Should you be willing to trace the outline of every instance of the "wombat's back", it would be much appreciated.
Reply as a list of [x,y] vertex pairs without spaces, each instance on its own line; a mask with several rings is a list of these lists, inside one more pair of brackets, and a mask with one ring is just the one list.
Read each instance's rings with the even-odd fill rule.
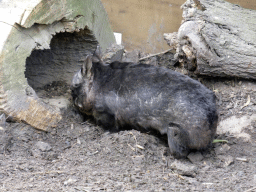
[[[184,75],[162,67],[157,67],[149,65],[117,62],[107,65],[102,62],[92,63],[89,56],[88,61],[89,65],[84,65],[84,70],[80,70],[83,78],[80,86],[73,86],[73,92],[75,104],[79,107],[80,111],[88,114],[92,114],[96,121],[107,127],[122,127],[129,126],[138,129],[155,129],[163,134],[167,133],[168,137],[168,141],[171,153],[179,157],[186,156],[190,149],[202,149],[207,147],[211,142],[216,131],[218,117],[217,112],[214,93],[198,82]],[[81,72],[85,71],[85,74]]]
[[[126,116],[130,123],[134,122],[141,125],[142,118],[146,122],[151,121],[149,120],[161,122],[161,126],[157,129],[162,133],[166,133],[166,128],[171,123],[187,126],[193,123],[197,125],[201,118],[209,120],[209,124],[214,124],[214,117],[217,112],[215,104],[215,97],[214,93],[198,82],[186,76],[171,70],[165,68],[142,64],[122,63],[119,66],[117,62],[100,70],[95,72],[96,81],[102,83],[100,87],[105,99],[106,105],[113,114],[118,112],[117,116]],[[149,125],[149,127],[155,127],[150,125],[157,124],[155,123],[144,123]]]

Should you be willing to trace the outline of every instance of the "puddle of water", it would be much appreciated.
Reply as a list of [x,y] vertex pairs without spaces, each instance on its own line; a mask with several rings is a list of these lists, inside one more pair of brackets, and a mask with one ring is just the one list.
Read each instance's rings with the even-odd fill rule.
[[[180,26],[182,18],[182,11],[180,7],[186,0],[102,0],[108,14],[112,28],[114,32],[122,33],[122,40],[123,44],[127,50],[131,50],[138,49],[144,52],[149,53],[155,53],[163,51],[169,48],[163,37],[163,33],[169,33],[177,31]],[[256,9],[256,0],[227,0],[232,3],[238,4],[245,8]]]

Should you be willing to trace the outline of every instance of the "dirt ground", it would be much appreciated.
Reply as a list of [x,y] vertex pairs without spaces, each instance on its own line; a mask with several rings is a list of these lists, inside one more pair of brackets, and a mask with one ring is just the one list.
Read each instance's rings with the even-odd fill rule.
[[[220,125],[217,129],[224,129],[228,127],[225,121],[231,126],[229,131],[218,130],[216,138],[229,141],[226,143],[215,143],[209,150],[190,154],[188,159],[174,159],[170,154],[168,149],[167,138],[156,133],[148,132],[143,133],[136,130],[124,130],[117,132],[109,132],[101,127],[95,125],[92,119],[84,120],[71,104],[68,109],[63,110],[63,120],[48,132],[39,131],[24,123],[7,122],[0,130],[0,191],[32,191],[45,192],[66,191],[70,192],[101,191],[220,191],[239,191],[243,192],[256,191],[256,120],[254,114],[256,114],[256,81],[229,79],[208,79],[200,78],[199,80],[209,88],[216,92],[220,114]],[[41,90],[41,96],[53,97],[63,95],[70,99],[70,92],[58,83],[54,83]],[[239,126],[244,128],[239,133],[231,131]],[[239,122],[233,125],[235,121]]]

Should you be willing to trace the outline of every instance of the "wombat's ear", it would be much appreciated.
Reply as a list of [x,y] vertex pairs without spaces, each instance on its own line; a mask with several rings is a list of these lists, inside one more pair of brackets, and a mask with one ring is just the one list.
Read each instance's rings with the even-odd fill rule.
[[97,45],[97,47],[93,55],[92,60],[93,62],[97,63],[98,62],[102,63],[102,59],[100,58],[102,58],[102,54],[101,49],[99,45]]
[[85,77],[89,77],[91,76],[92,62],[92,56],[90,55],[88,55],[85,60],[85,61],[82,66],[81,71],[82,76],[84,77],[87,76]]

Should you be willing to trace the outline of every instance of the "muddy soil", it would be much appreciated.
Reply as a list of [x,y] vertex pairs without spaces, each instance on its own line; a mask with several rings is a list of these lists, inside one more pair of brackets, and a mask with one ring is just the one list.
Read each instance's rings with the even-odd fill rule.
[[[136,130],[122,130],[118,132],[110,132],[94,124],[93,120],[88,118],[84,119],[72,105],[63,110],[63,119],[58,125],[48,132],[39,131],[26,124],[11,122],[7,122],[0,130],[0,191],[32,191],[45,192],[66,191],[70,192],[99,191],[228,191],[256,191],[256,119],[251,118],[256,112],[256,81],[229,79],[212,79],[200,78],[199,80],[209,88],[215,91],[218,98],[218,103],[220,114],[220,123],[232,117],[238,119],[242,117],[249,119],[241,131],[248,136],[246,138],[231,131],[227,132],[218,131],[216,138],[229,141],[226,143],[215,143],[212,148],[206,151],[191,153],[187,159],[176,159],[171,156],[168,149],[167,137],[153,132],[140,132]],[[70,93],[67,86],[60,83],[54,83],[39,91],[41,96],[53,97],[63,95],[70,99]],[[54,88],[55,85],[62,88]]]

